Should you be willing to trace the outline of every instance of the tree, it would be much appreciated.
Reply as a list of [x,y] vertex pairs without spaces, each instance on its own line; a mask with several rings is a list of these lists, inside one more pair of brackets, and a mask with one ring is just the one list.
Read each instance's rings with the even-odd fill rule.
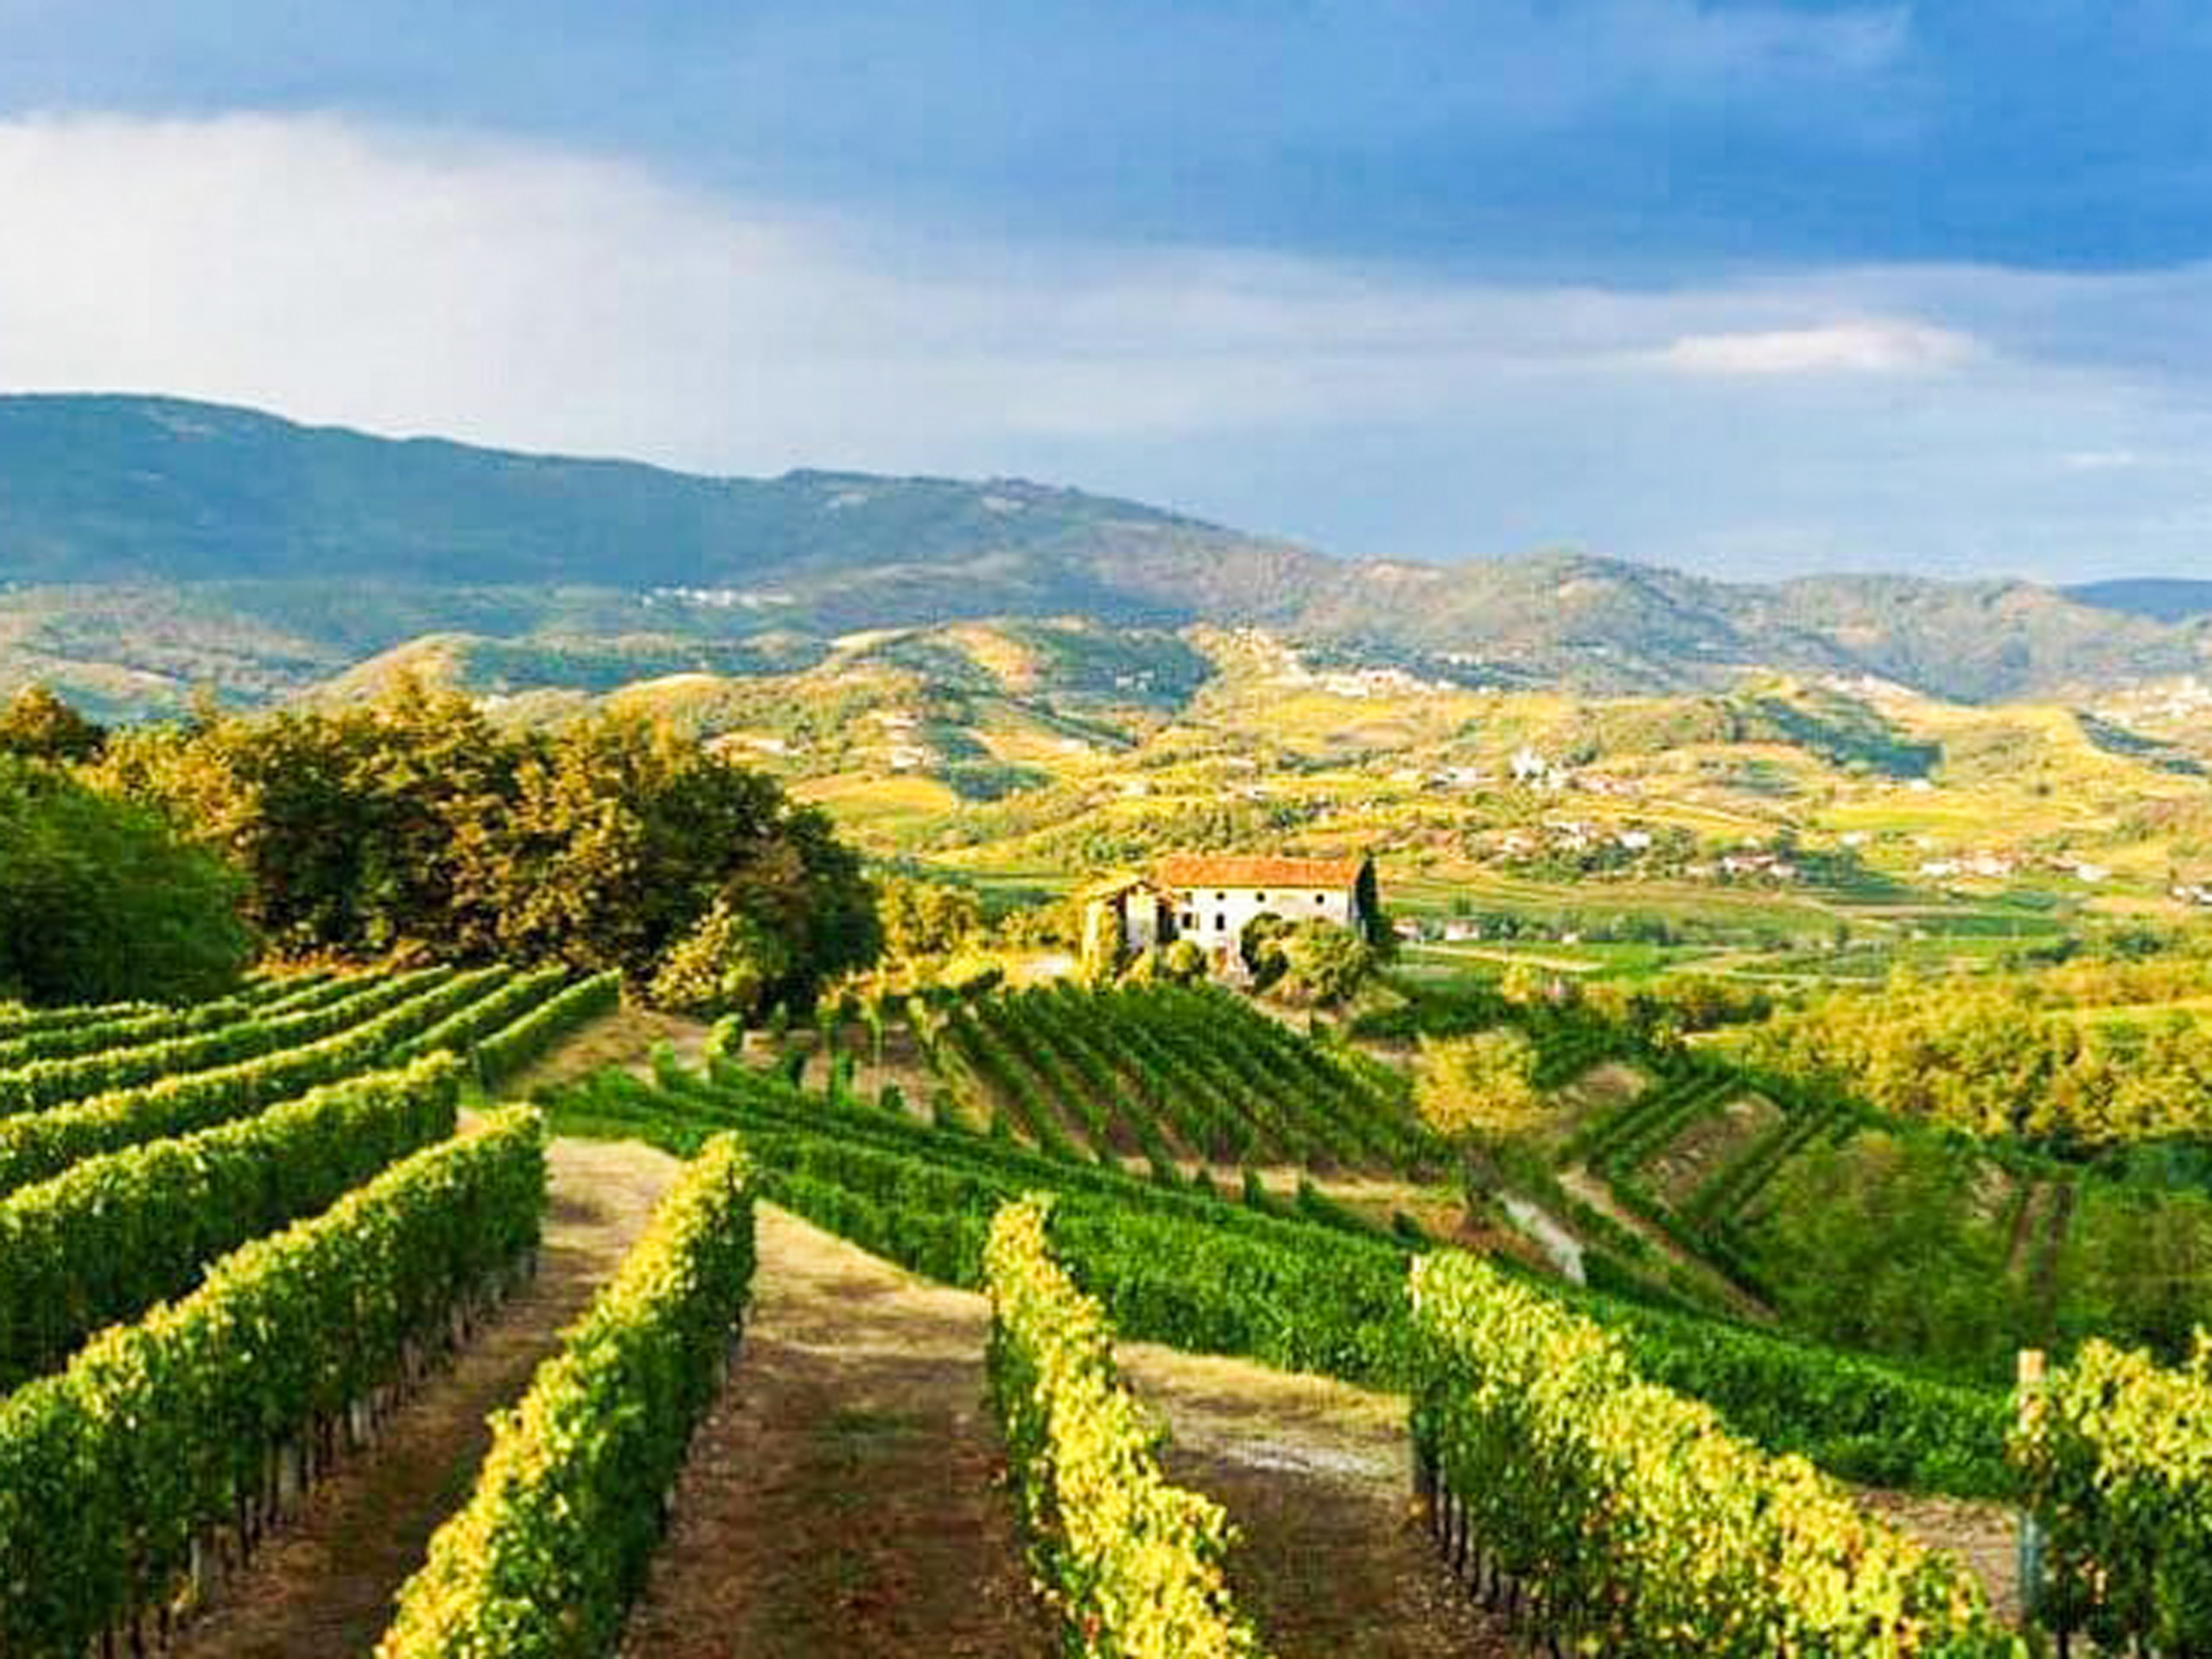
[[1122,914],[1114,904],[1102,902],[1090,906],[1086,914],[1078,970],[1083,982],[1092,986],[1109,986],[1122,969],[1122,962],[1128,945]]
[[1274,912],[1262,912],[1246,923],[1239,936],[1239,953],[1255,991],[1266,992],[1281,978],[1288,965],[1285,941],[1292,931],[1292,924]]
[[[247,875],[247,917],[281,951],[450,959],[560,959],[586,969],[617,968],[641,990],[720,906],[728,913],[709,934],[728,945],[741,917],[778,949],[745,953],[773,974],[762,995],[806,1001],[823,980],[874,960],[881,938],[874,892],[823,814],[793,804],[777,784],[649,721],[613,717],[582,719],[553,733],[500,731],[466,699],[404,682],[374,704],[246,720],[209,710],[188,728],[129,734],[112,741],[98,775],[166,811],[184,833],[234,861]],[[710,941],[702,938],[674,983],[696,985]]]
[[1548,1105],[1535,1082],[1538,1058],[1535,1046],[1524,1033],[1510,1027],[1500,1027],[1470,1036],[1444,1039],[1423,1038],[1416,1070],[1415,1100],[1422,1118],[1431,1128],[1485,1166],[1500,1148],[1530,1134],[1544,1122]]
[[785,977],[789,965],[784,945],[752,918],[739,912],[724,899],[717,899],[702,920],[671,949],[651,983],[650,1000],[660,1007],[707,1020],[732,1014],[748,1020],[758,1009],[766,988]]
[[1532,1007],[1549,999],[1553,982],[1552,975],[1529,962],[1515,961],[1507,967],[1500,980],[1500,994],[1508,1001],[1524,1007]]
[[1151,946],[1135,956],[1120,975],[1119,983],[1133,986],[1160,984],[1198,985],[1209,978],[1209,966],[1204,951],[1189,939],[1177,939],[1166,944]]
[[1371,948],[1354,933],[1331,922],[1310,921],[1297,925],[1280,940],[1286,967],[1274,988],[1276,995],[1293,1003],[1333,1007],[1350,1001],[1375,970],[1376,957]]
[[886,954],[896,961],[950,956],[970,945],[982,929],[982,902],[971,889],[948,882],[924,880],[893,874],[876,883],[876,912]]
[[1158,976],[1166,982],[1185,985],[1196,985],[1205,982],[1209,976],[1209,967],[1204,950],[1192,940],[1180,938],[1171,942],[1159,950]]
[[216,995],[233,987],[250,955],[251,940],[236,910],[243,883],[217,859],[183,842],[156,813],[101,794],[52,767],[0,755],[0,995],[50,1003],[134,1000],[187,1001]]
[[0,753],[49,761],[81,763],[96,758],[107,741],[106,729],[83,715],[42,684],[33,683],[20,690],[0,713]]

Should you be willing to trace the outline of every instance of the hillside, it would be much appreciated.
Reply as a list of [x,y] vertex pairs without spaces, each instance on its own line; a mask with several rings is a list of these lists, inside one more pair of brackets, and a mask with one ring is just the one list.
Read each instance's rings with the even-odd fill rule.
[[747,672],[823,658],[842,635],[978,619],[1079,617],[1109,628],[1260,625],[1356,658],[1471,685],[1554,685],[1606,694],[1726,688],[1749,670],[1878,678],[1955,701],[2072,695],[2194,672],[2211,649],[2184,584],[2121,584],[2072,595],[2020,582],[1946,583],[1891,575],[1739,585],[1575,552],[1432,564],[1337,561],[1318,551],[1141,505],[1039,484],[796,472],[770,480],[695,477],[629,462],[548,457],[301,426],[261,413],[149,397],[0,397],[0,689],[42,677],[105,713],[129,715],[175,706],[199,683],[242,702],[282,698],[423,635],[466,634],[597,659],[587,690],[677,671]]

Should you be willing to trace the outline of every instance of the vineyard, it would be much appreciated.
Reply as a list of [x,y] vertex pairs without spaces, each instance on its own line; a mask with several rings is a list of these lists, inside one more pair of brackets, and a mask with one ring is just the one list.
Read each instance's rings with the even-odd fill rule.
[[[2203,1375],[2092,1343],[2029,1398],[1808,1339],[1760,1313],[1782,1302],[1774,1195],[1893,1128],[1693,1051],[1637,1052],[1563,1021],[1538,1026],[1546,1078],[1567,1097],[1601,1061],[1645,1079],[1568,1113],[1531,1181],[1586,1229],[1599,1269],[1578,1286],[1503,1255],[1474,1257],[1404,1211],[1332,1192],[1345,1174],[1413,1186],[1445,1179],[1452,1154],[1419,1124],[1404,1076],[1338,1039],[1315,1039],[1214,990],[1046,988],[907,1007],[931,1096],[854,1084],[886,1032],[828,1020],[768,1055],[726,1028],[693,1065],[671,1052],[539,1087],[533,1106],[499,1104],[502,1087],[620,998],[614,979],[494,967],[263,981],[219,1003],[0,1014],[0,1655],[77,1656],[223,1642],[230,1602],[353,1470],[403,1455],[423,1404],[534,1295],[551,1225],[594,1196],[556,1174],[586,1142],[642,1142],[677,1160],[650,1210],[545,1329],[422,1545],[336,1652],[609,1655],[666,1611],[664,1539],[683,1533],[706,1444],[741,1473],[715,1500],[743,1515],[747,1391],[790,1258],[758,1243],[762,1205],[977,1304],[968,1374],[988,1397],[1009,1490],[977,1477],[974,1502],[998,1505],[1065,1650],[1140,1655],[1284,1653],[1238,1539],[1260,1512],[1224,1504],[1179,1454],[1123,1344],[1331,1380],[1389,1405],[1414,1467],[1433,1573],[1497,1643],[1625,1653],[1999,1654],[2022,1651],[1972,1574],[1863,1509],[1847,1484],[2032,1506],[2049,1541],[2037,1613],[2050,1630],[2188,1652],[2205,1638],[2196,1583],[2212,1543],[2173,1519],[2200,1502],[2194,1439],[2212,1418]],[[2005,1238],[2061,1208],[2026,1163],[1983,1198]],[[2118,1199],[2081,1180],[2069,1225],[2095,1229]],[[1711,1277],[1668,1282],[1678,1251]],[[836,1343],[813,1373],[835,1398]],[[916,1490],[942,1492],[944,1473],[920,1461]],[[1384,1528],[1375,1548],[1425,1547]]]
[[1057,1156],[1141,1157],[1157,1173],[1192,1163],[1412,1171],[1446,1162],[1445,1150],[1420,1128],[1402,1075],[1363,1063],[1356,1052],[1328,1049],[1299,1037],[1224,989],[1161,987],[1089,992],[1057,985],[987,998],[925,1020],[936,1072],[980,1126],[994,1126]]
[[1395,1039],[1514,1026],[1533,1038],[1552,1113],[1548,1127],[1508,1153],[1508,1182],[1573,1233],[1590,1284],[1687,1311],[1779,1325],[1828,1344],[1882,1356],[1972,1385],[2001,1386],[2020,1347],[2069,1351],[2094,1336],[2147,1348],[2171,1363],[2187,1354],[2212,1274],[2212,1186],[2190,1142],[2155,1141],[2092,1149],[1974,1136],[1929,1122],[1885,1116],[1838,1086],[1744,1065],[1728,1044],[1665,1042],[1568,1007],[1522,1008],[1480,992],[1432,1001],[1363,1024],[1369,1034]]
[[530,1268],[545,1198],[543,1128],[526,1109],[461,1121],[464,1076],[494,1083],[611,1000],[613,982],[498,968],[267,980],[226,1001],[182,1009],[117,1007],[9,1014],[0,1028],[0,1650],[12,1656],[144,1648],[255,1551],[347,1446],[359,1446]]

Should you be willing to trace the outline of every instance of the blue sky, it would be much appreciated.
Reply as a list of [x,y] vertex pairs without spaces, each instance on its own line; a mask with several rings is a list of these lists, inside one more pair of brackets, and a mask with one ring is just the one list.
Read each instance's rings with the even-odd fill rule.
[[684,5],[0,0],[0,389],[118,386],[253,402],[313,419],[756,473],[797,464],[1040,476],[1154,499],[1351,554],[1447,558],[1567,543],[1734,575],[1854,567],[2039,577],[2212,571],[2212,10],[2178,3],[1699,3],[1697,0],[1427,0]]

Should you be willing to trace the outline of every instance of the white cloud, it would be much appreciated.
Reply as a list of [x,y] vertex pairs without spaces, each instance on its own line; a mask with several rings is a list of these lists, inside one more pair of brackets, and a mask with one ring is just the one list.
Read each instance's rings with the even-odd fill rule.
[[1724,375],[1910,374],[1955,367],[1976,358],[1982,349],[1973,338],[1955,330],[1906,320],[1884,319],[1833,323],[1802,328],[1691,335],[1675,340],[1656,358],[1666,367],[1692,373]]
[[690,465],[753,470],[799,463],[988,467],[1026,438],[1103,441],[1423,417],[1528,372],[1592,372],[1655,352],[1670,365],[1726,372],[1924,367],[1965,354],[1948,331],[1897,321],[1730,333],[1729,324],[1800,318],[1808,302],[1783,292],[1637,293],[1459,283],[1253,253],[956,245],[876,232],[791,209],[684,192],[638,169],[480,139],[368,128],[332,118],[243,116],[188,123],[85,118],[0,122],[0,191],[10,232],[0,247],[0,386],[156,388],[392,429],[436,430],[524,445],[639,453]]
[[2076,542],[2118,569],[2199,561],[2200,479],[2186,470],[2068,466],[2066,454],[2212,453],[2212,345],[2116,374],[2097,355],[2141,307],[2164,319],[2212,314],[2212,270],[2139,279],[2048,278],[1968,269],[1837,270],[1658,291],[1484,282],[1249,253],[954,242],[678,189],[640,169],[474,137],[370,128],[336,118],[238,116],[194,122],[83,118],[0,121],[0,390],[153,390],[268,407],[305,419],[747,473],[803,465],[1043,475],[1152,498],[1356,551],[1452,554],[1564,540],[1733,569],[1786,565],[1816,546],[1924,569],[2063,566]]

